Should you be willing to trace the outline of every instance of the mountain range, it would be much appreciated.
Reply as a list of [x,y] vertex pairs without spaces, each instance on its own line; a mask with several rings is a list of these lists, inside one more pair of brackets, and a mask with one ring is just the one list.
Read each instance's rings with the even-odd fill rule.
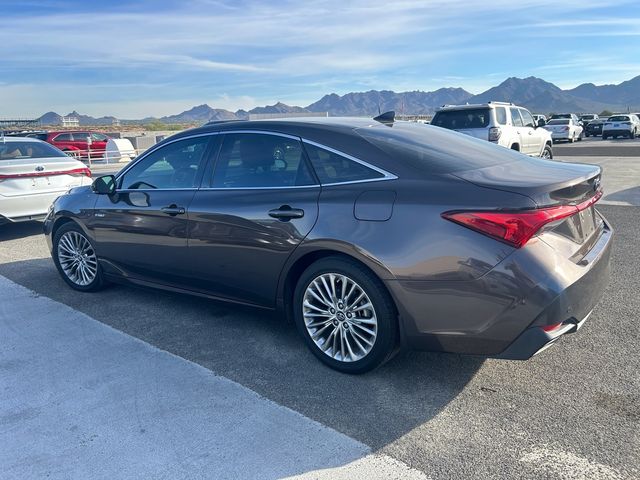
[[[198,124],[218,120],[247,119],[251,114],[325,112],[332,116],[373,116],[385,111],[394,110],[399,114],[414,115],[433,114],[436,108],[444,104],[479,103],[490,101],[505,101],[526,107],[534,113],[567,112],[580,113],[598,113],[604,110],[617,111],[640,111],[640,75],[616,85],[595,85],[591,83],[582,84],[572,89],[564,90],[553,84],[536,77],[519,78],[511,77],[482,93],[475,95],[461,88],[443,88],[430,92],[419,91],[401,92],[371,90],[366,92],[352,92],[341,96],[335,93],[326,95],[317,101],[305,107],[287,105],[282,103],[233,112],[223,109],[213,108],[206,104],[200,105],[178,114],[159,118],[150,117],[140,120],[122,121],[126,123],[149,123],[155,121],[171,124]],[[78,117],[81,125],[111,125],[115,118],[110,116],[95,118],[74,112],[67,115]],[[58,124],[61,116],[54,112],[48,112],[39,119],[42,124]]]

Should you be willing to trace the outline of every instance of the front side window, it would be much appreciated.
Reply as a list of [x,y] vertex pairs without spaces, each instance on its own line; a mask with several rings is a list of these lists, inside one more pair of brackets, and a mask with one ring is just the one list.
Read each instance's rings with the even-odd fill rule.
[[159,148],[143,158],[124,174],[120,184],[120,189],[169,189],[192,188],[197,187],[198,172],[203,162],[204,154],[210,139],[207,135],[173,142]]
[[518,109],[512,108],[510,110],[512,122],[513,126],[520,127],[524,126],[524,124],[519,112]]
[[314,181],[305,160],[302,146],[299,140],[281,136],[258,133],[234,133],[225,135],[213,176],[212,187],[217,188],[271,188],[314,185]]
[[383,178],[384,174],[339,154],[333,152],[311,144],[305,143],[305,148],[314,169],[321,183],[326,184],[358,181],[373,180]]
[[520,113],[522,117],[524,124],[524,126],[528,127],[535,128],[535,122],[532,116],[527,110],[521,109],[520,108]]

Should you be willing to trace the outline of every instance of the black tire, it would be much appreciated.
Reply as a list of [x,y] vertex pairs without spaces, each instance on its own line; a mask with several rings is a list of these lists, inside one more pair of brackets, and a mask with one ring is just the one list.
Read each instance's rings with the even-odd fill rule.
[[603,139],[601,140],[607,140],[608,138],[607,136],[603,134],[601,138]]
[[553,153],[552,148],[550,145],[546,144],[541,155],[542,158],[553,159]]
[[585,137],[587,138],[591,135],[589,133],[585,133]]
[[[95,254],[95,248],[93,243],[80,227],[75,223],[69,222],[64,224],[56,230],[53,236],[53,246],[52,255],[55,265],[64,281],[72,288],[79,291],[88,292],[98,291],[106,286],[102,270]],[[61,252],[59,244],[63,236],[70,232],[74,232],[86,240],[92,249],[96,259],[96,272],[95,276],[91,282],[84,285],[79,284],[73,281],[67,274],[61,265],[60,256]]]
[[636,135],[635,129],[634,131],[629,132],[629,139],[635,139]]
[[[398,315],[393,300],[379,278],[366,268],[357,262],[346,257],[332,256],[318,260],[307,268],[299,279],[293,297],[293,310],[294,320],[299,331],[308,347],[317,358],[328,366],[343,373],[360,374],[373,370],[389,360],[397,352],[398,334]],[[369,351],[362,358],[355,360],[337,360],[321,349],[312,338],[305,322],[303,307],[306,290],[320,275],[334,273],[344,275],[356,283],[369,298],[374,310],[377,323],[377,332]],[[331,325],[336,325],[337,320],[335,315]],[[342,322],[335,327],[343,328]],[[344,324],[349,323],[343,316]],[[329,324],[327,332],[333,328]]]
[[582,140],[584,136],[584,132],[581,132],[580,136],[578,137],[577,141],[582,141]]

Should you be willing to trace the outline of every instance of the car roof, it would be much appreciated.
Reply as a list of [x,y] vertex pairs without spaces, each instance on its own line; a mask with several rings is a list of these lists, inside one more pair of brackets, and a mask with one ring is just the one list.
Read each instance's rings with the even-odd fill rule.
[[457,110],[471,109],[484,108],[490,108],[499,106],[506,107],[508,106],[518,108],[526,108],[511,103],[503,102],[487,102],[485,103],[472,104],[452,105],[444,105],[438,108],[437,108],[436,112],[442,111]]
[[36,138],[31,137],[9,136],[0,136],[0,143],[24,142],[45,143],[40,140]]

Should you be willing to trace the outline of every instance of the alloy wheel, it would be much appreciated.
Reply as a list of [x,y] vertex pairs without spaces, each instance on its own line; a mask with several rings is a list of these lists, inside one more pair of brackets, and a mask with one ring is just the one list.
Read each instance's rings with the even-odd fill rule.
[[362,287],[352,279],[345,275],[337,273],[323,273],[310,282],[303,295],[303,316],[305,326],[310,337],[317,347],[328,356],[340,362],[352,362],[360,360],[370,353],[375,343],[378,332],[378,323],[375,309],[369,297]]
[[95,280],[97,273],[98,266],[96,254],[90,242],[81,234],[73,230],[64,233],[60,238],[58,242],[57,255],[60,266],[64,273],[70,281],[80,286],[88,286]]

